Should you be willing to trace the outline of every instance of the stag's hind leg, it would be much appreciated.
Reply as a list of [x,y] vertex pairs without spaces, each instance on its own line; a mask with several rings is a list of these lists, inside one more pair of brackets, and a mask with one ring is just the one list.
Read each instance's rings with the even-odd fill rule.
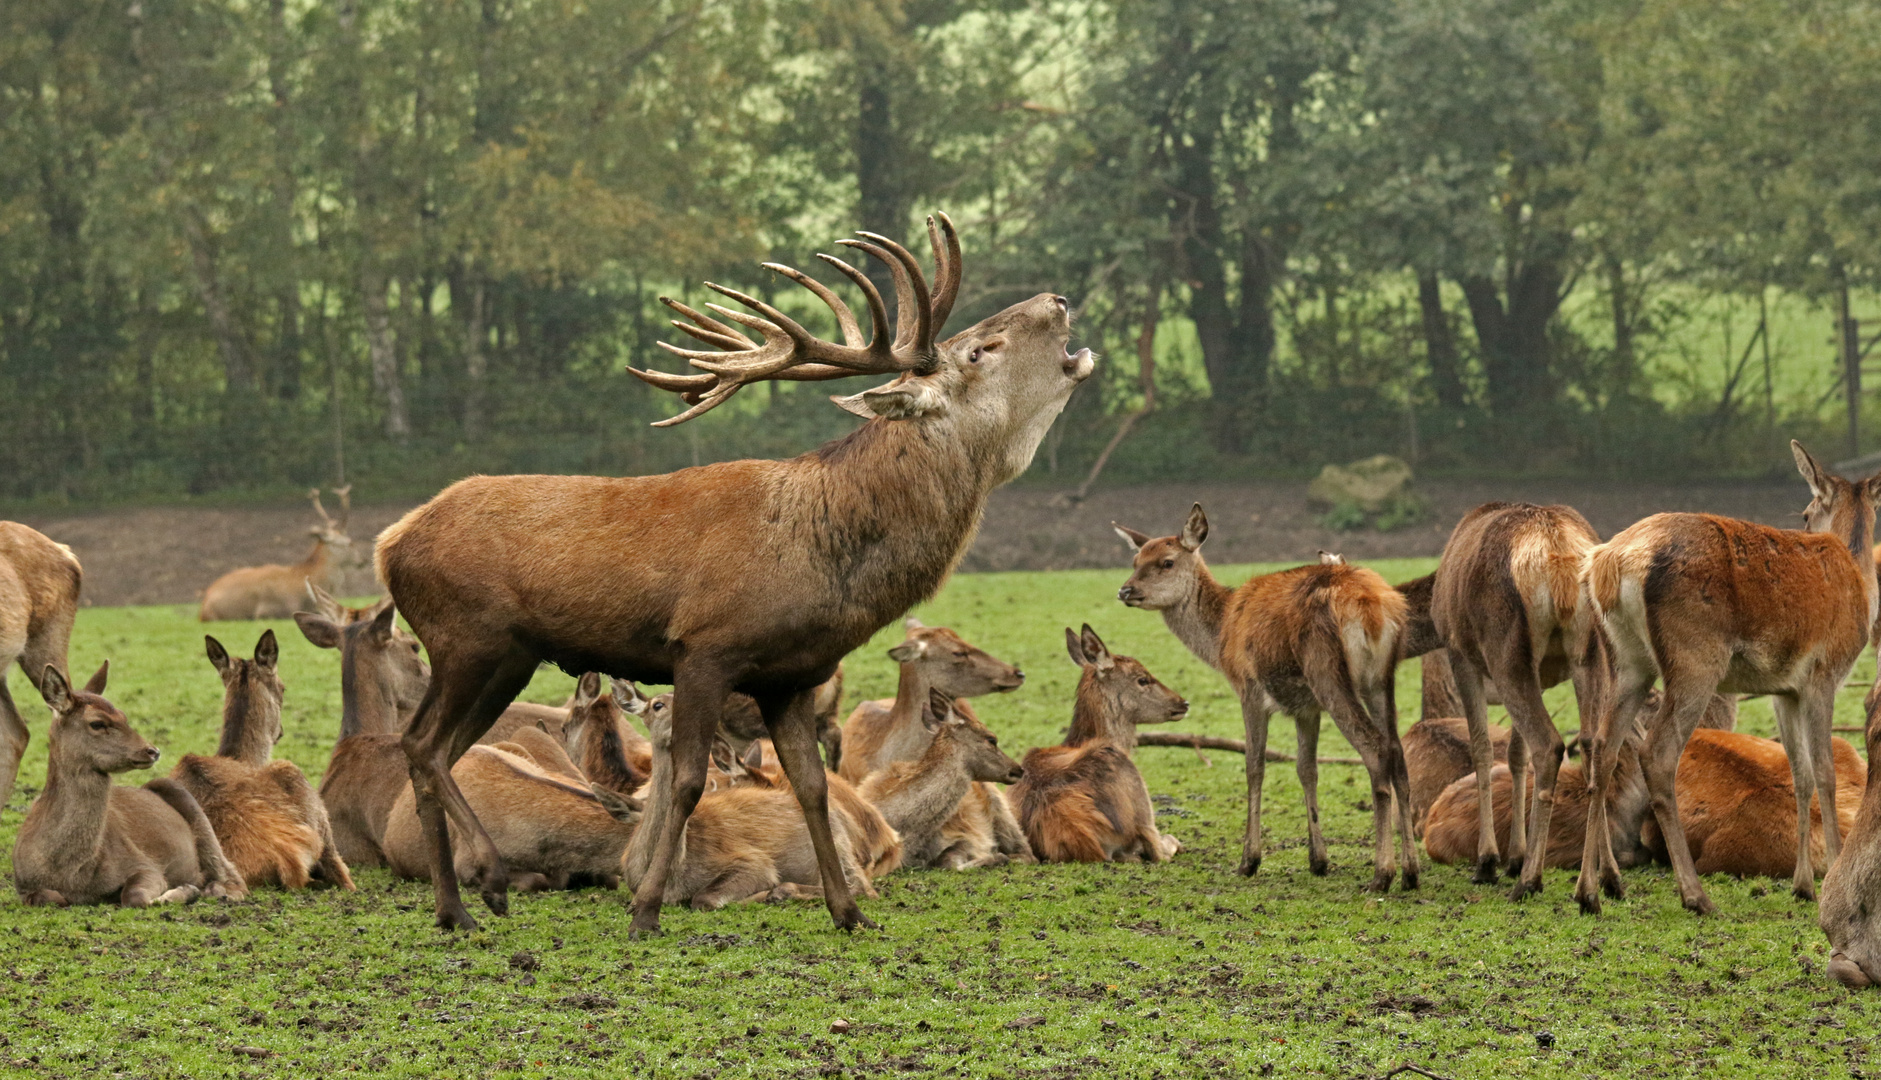
[[829,819],[826,773],[819,753],[813,689],[787,695],[764,695],[758,701],[775,750],[796,794],[817,859],[826,904],[838,929],[879,928],[861,912],[854,898]]

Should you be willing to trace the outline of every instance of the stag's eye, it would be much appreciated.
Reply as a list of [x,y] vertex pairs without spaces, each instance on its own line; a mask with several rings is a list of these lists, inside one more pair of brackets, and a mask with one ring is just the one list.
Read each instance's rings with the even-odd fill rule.
[[1151,684],[1151,680],[1146,677],[1139,677],[1137,680],[1137,685],[1144,688],[1148,688]]
[[104,721],[98,721],[96,720],[89,723],[90,730],[101,732],[108,730],[110,725]]

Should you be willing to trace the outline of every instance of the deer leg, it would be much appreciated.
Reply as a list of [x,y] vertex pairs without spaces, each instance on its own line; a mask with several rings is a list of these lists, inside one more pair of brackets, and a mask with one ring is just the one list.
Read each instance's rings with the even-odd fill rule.
[[835,841],[828,808],[826,773],[818,750],[813,688],[786,696],[766,696],[758,700],[777,755],[797,796],[816,855],[826,904],[837,928],[845,930],[880,928],[862,913],[853,896],[843,860]]
[[204,884],[203,893],[212,897],[240,900],[248,896],[248,888],[243,876],[227,857],[206,815],[193,795],[180,784],[166,777],[157,777],[146,783],[145,788],[160,798],[184,820],[190,830]]
[[1839,821],[1836,808],[1837,784],[1834,763],[1832,726],[1834,693],[1811,692],[1803,698],[1805,727],[1812,739],[1812,762],[1815,768],[1816,793],[1821,815],[1825,854],[1824,872],[1838,860],[1840,846]]
[[1295,717],[1296,739],[1296,776],[1301,786],[1308,819],[1309,871],[1318,877],[1329,873],[1329,857],[1321,826],[1317,792],[1318,771],[1317,759],[1321,722],[1321,716],[1316,712],[1309,717]]
[[[1676,775],[1684,741],[1682,735],[1691,729],[1685,720],[1695,724],[1722,672],[1707,680],[1665,671],[1664,694],[1660,710],[1654,719],[1642,758],[1653,808],[1671,862],[1684,907],[1697,914],[1711,914],[1717,910],[1700,882],[1678,812],[1676,793]],[[1777,706],[1780,718],[1783,707]]]
[[1583,914],[1598,914],[1601,909],[1600,891],[1604,890],[1615,899],[1623,898],[1624,890],[1612,850],[1607,801],[1624,732],[1630,732],[1653,679],[1649,670],[1642,674],[1626,673],[1610,710],[1587,705],[1588,698],[1578,677],[1576,683],[1577,703],[1581,705],[1584,763],[1590,792],[1580,869],[1573,894]]
[[2,809],[14,786],[19,766],[29,740],[29,731],[10,694],[5,667],[0,665],[0,809]]
[[[1511,781],[1510,817],[1506,849],[1503,854],[1503,872],[1511,878],[1519,878],[1528,856],[1530,781],[1528,774],[1528,743],[1522,736],[1519,724],[1514,723],[1511,715],[1511,737],[1509,742],[1507,764]],[[1504,703],[1507,708],[1510,692],[1503,691]]]
[[987,794],[997,850],[1010,858],[1013,862],[1035,864],[1037,859],[1003,792],[994,786]]
[[[1812,829],[1812,796],[1821,797],[1809,728],[1811,721],[1808,705],[1796,696],[1780,694],[1771,698],[1777,716],[1779,733],[1791,769],[1797,812],[1797,849],[1793,877],[1793,893],[1798,899],[1815,900],[1815,878],[1810,844]],[[1822,816],[1826,844],[1830,820],[1826,798]]]
[[[1499,672],[1495,682],[1504,694],[1505,704],[1517,729],[1520,743],[1535,755],[1534,813],[1528,828],[1519,882],[1510,891],[1510,899],[1518,900],[1542,890],[1555,785],[1565,747],[1548,714],[1538,683],[1530,670]],[[1511,739],[1511,800],[1519,807],[1524,789],[1514,771],[1516,739]],[[1510,846],[1516,850],[1517,823],[1512,816]]]
[[1479,829],[1476,867],[1472,879],[1477,884],[1495,883],[1499,853],[1495,830],[1491,773],[1494,764],[1492,747],[1489,739],[1482,673],[1473,660],[1459,651],[1451,650],[1451,668],[1458,695],[1463,705],[1469,735],[1471,759],[1477,786]]
[[[1261,802],[1270,709],[1266,693],[1258,684],[1250,683],[1241,689],[1241,701],[1247,750],[1245,763],[1248,805],[1244,836],[1244,852],[1238,871],[1243,877],[1257,873],[1262,860]],[[1322,849],[1322,865],[1315,872],[1324,874]],[[1309,826],[1316,829],[1316,822]]]
[[1370,689],[1366,703],[1380,738],[1383,764],[1393,792],[1392,802],[1399,841],[1400,881],[1403,891],[1416,890],[1421,869],[1414,836],[1407,764],[1397,726],[1393,677],[1389,673],[1380,684]]
[[687,821],[704,792],[713,740],[719,729],[720,716],[731,690],[731,679],[704,660],[681,664],[675,671],[674,711],[671,723],[671,753],[674,767],[671,810],[658,837],[645,874],[635,887],[630,935],[636,937],[659,932],[660,908],[666,898],[670,876],[677,871],[677,859]]

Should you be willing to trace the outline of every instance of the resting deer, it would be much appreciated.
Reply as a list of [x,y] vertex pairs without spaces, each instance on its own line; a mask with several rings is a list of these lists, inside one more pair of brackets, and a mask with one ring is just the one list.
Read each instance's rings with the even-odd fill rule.
[[67,676],[67,655],[82,582],[82,569],[71,549],[22,524],[0,520],[0,808],[9,800],[29,737],[29,730],[10,694],[5,673],[16,661],[36,687],[48,666]]
[[[1467,720],[1460,715],[1462,711],[1444,649],[1437,649],[1422,655],[1422,699],[1420,719],[1403,733],[1401,740],[1410,786],[1414,834],[1426,839],[1429,811],[1440,795],[1456,781],[1474,774]],[[1510,749],[1510,731],[1503,727],[1489,727],[1488,733],[1493,760],[1506,764]],[[1477,833],[1471,832],[1472,844]],[[1470,827],[1476,828],[1472,817]]]
[[269,564],[235,569],[216,579],[204,592],[199,614],[200,621],[290,618],[296,611],[311,610],[307,584],[328,587],[337,564],[341,568],[356,561],[346,529],[350,514],[350,486],[334,490],[341,500],[341,517],[336,521],[325,512],[317,487],[308,493],[322,522],[308,530],[315,542],[304,560],[294,565]]
[[169,779],[157,778],[140,787],[113,785],[111,775],[152,766],[160,753],[133,730],[125,716],[103,696],[109,665],[102,666],[81,691],[73,691],[62,669],[49,664],[40,673],[39,686],[55,717],[50,732],[47,782],[21,825],[12,855],[16,887],[27,905],[103,904],[114,899],[124,907],[141,907],[153,903],[187,902],[203,895],[240,899],[248,893],[242,878],[224,855],[207,818],[188,792]]
[[[1846,836],[1841,857],[1830,864],[1823,878],[1818,923],[1832,947],[1826,974],[1845,986],[1858,990],[1881,982],[1881,783],[1870,783],[1865,786],[1858,810]],[[1865,748],[1870,766],[1881,751],[1881,681],[1866,696]]]
[[[822,747],[827,768],[832,771],[840,767],[843,754],[843,728],[836,722],[840,712],[845,676],[840,662],[835,674],[815,689],[811,706],[817,734],[817,741]],[[721,731],[736,750],[741,750],[755,740],[769,738],[757,701],[744,694],[733,694],[727,700],[727,704],[721,716]]]
[[1188,703],[1156,679],[1135,658],[1113,655],[1087,624],[1079,634],[1066,628],[1068,654],[1081,670],[1072,721],[1065,745],[1029,751],[1022,764],[1024,776],[1009,795],[1034,854],[1045,862],[1165,861],[1181,849],[1176,839],[1158,832],[1147,786],[1132,760],[1137,724],[1173,721],[1187,715]]
[[1610,669],[1595,610],[1581,598],[1577,575],[1583,559],[1600,541],[1583,516],[1570,507],[1488,502],[1468,512],[1450,534],[1435,575],[1429,610],[1433,625],[1444,644],[1468,726],[1473,770],[1478,784],[1478,845],[1474,881],[1494,882],[1499,848],[1494,828],[1490,790],[1493,759],[1486,714],[1485,680],[1497,686],[1515,731],[1507,756],[1513,791],[1527,793],[1526,769],[1532,759],[1536,775],[1533,821],[1525,814],[1527,795],[1513,801],[1507,853],[1508,873],[1520,877],[1510,896],[1519,899],[1542,889],[1542,863],[1525,863],[1527,849],[1547,845],[1557,775],[1566,749],[1543,701],[1542,690],[1572,678],[1583,732],[1593,731],[1609,694]]
[[[1630,731],[1656,677],[1664,679],[1662,704],[1646,723],[1645,769],[1653,807],[1686,909],[1699,913],[1716,911],[1697,874],[1679,816],[1675,779],[1682,750],[1714,692],[1770,693],[1793,775],[1798,849],[1792,889],[1799,898],[1814,898],[1816,881],[1809,846],[1812,796],[1821,800],[1826,861],[1832,866],[1839,852],[1835,781],[1829,743],[1834,698],[1867,642],[1877,613],[1876,565],[1869,555],[1880,476],[1853,483],[1828,472],[1794,440],[1793,456],[1814,497],[1804,512],[1805,532],[1702,514],[1658,514],[1636,523],[1590,553],[1581,576],[1582,586],[1596,606],[1613,649],[1617,697],[1608,725],[1586,742],[1588,771],[1601,791],[1603,746],[1609,731]],[[1593,820],[1575,895],[1584,911],[1598,912],[1600,889],[1617,898],[1624,887]],[[1592,816],[1603,813],[1598,798]]]
[[754,696],[801,806],[833,920],[840,929],[871,925],[852,898],[830,823],[824,768],[817,756],[814,693],[848,653],[938,589],[970,543],[991,491],[1024,471],[1057,413],[1095,365],[1089,349],[1069,354],[1070,304],[1064,297],[1042,293],[941,341],[961,279],[958,238],[944,215],[929,225],[940,276],[931,294],[914,256],[885,237],[845,241],[888,265],[897,282],[898,324],[891,333],[883,300],[859,269],[827,258],[864,292],[873,332],[866,341],[850,309],[827,287],[790,267],[770,267],[809,289],[835,312],[844,343],[820,340],[779,309],[742,293],[712,286],[759,315],[712,307],[720,319],[672,302],[690,321],[679,328],[711,348],[679,351],[700,374],[635,373],[691,404],[666,426],[710,411],[748,383],[893,373],[895,381],[839,401],[867,421],[851,435],[790,461],[739,461],[641,477],[476,477],[459,482],[385,531],[376,552],[380,574],[431,657],[434,683],[405,740],[428,832],[436,842],[436,921],[448,929],[475,925],[459,896],[445,815],[469,844],[486,906],[507,911],[502,863],[449,775],[450,763],[491,724],[542,663],[674,686],[675,795],[635,902],[633,932],[654,930],[686,821],[703,793],[711,744],[731,692]]
[[997,746],[997,738],[981,724],[956,711],[953,700],[936,689],[920,720],[930,735],[928,747],[916,761],[897,761],[870,775],[860,787],[860,794],[877,808],[901,838],[904,865],[917,868],[936,867],[958,870],[1007,862],[1006,857],[975,850],[969,843],[944,836],[944,826],[956,813],[976,783],[1011,783],[1022,779],[1023,769]]
[[898,684],[895,698],[862,702],[843,725],[844,762],[838,772],[854,784],[893,762],[919,758],[931,740],[931,729],[923,722],[932,692],[937,690],[955,700],[958,708],[967,708],[960,699],[1015,690],[1024,684],[1024,672],[967,642],[951,629],[926,627],[917,619],[906,619],[907,638],[887,652],[898,665]]
[[277,673],[278,645],[272,628],[262,633],[252,660],[233,659],[214,637],[205,637],[207,654],[225,686],[221,738],[215,756],[184,755],[169,777],[191,793],[212,825],[225,853],[249,886],[272,884],[298,890],[315,879],[350,890],[354,888],[348,868],[336,849],[325,807],[295,763],[271,760],[272,750],[282,734],[281,715],[284,687]]
[[1196,656],[1223,673],[1240,699],[1246,735],[1248,813],[1240,873],[1255,874],[1262,859],[1260,811],[1269,715],[1279,709],[1296,720],[1297,771],[1305,796],[1309,830],[1309,870],[1321,876],[1329,870],[1317,801],[1317,749],[1321,711],[1328,711],[1364,763],[1371,780],[1374,835],[1374,891],[1387,890],[1399,870],[1390,846],[1394,808],[1402,852],[1403,888],[1416,887],[1419,866],[1412,836],[1409,780],[1397,730],[1393,683],[1399,638],[1407,619],[1406,598],[1371,570],[1339,563],[1310,565],[1253,578],[1237,588],[1217,583],[1199,551],[1209,530],[1201,505],[1195,504],[1181,534],[1158,539],[1114,525],[1135,552],[1133,576],[1119,589],[1119,599],[1129,606],[1162,612],[1166,625]]
[[581,677],[568,719],[561,729],[562,743],[589,783],[626,795],[632,795],[644,785],[651,770],[651,744],[634,730],[625,717],[644,713],[655,704],[628,681],[618,679],[609,694],[600,693],[600,675],[590,672]]

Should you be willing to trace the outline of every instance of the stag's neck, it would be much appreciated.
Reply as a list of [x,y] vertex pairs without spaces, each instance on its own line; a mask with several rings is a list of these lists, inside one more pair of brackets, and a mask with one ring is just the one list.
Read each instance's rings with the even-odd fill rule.
[[31,833],[31,846],[43,866],[59,871],[93,864],[103,843],[112,777],[91,767],[88,763],[65,761],[55,746],[52,752],[45,788],[29,811],[28,822],[21,828],[23,847],[27,833]]
[[1096,742],[1109,743],[1132,757],[1137,744],[1137,727],[1125,714],[1119,703],[1113,700],[1088,675],[1081,680],[1076,693],[1072,723],[1065,741],[1066,746],[1079,747]]
[[890,826],[905,837],[919,838],[937,835],[943,824],[954,812],[971,787],[971,777],[950,739],[934,738],[918,760],[894,765],[873,801]]
[[366,664],[365,671],[349,657],[342,657],[342,695],[341,740],[360,734],[401,734],[405,727],[400,721],[395,691],[386,673]]
[[1199,659],[1217,669],[1221,668],[1221,628],[1233,589],[1218,582],[1205,565],[1199,565],[1194,588],[1182,602],[1162,612],[1167,628]]
[[311,581],[316,585],[323,586],[327,583],[328,571],[331,561],[331,552],[325,540],[316,538],[308,555],[294,567],[298,577]]
[[225,696],[221,734],[216,756],[236,760],[255,767],[266,765],[272,757],[273,740],[272,733],[278,727],[279,703],[249,687],[239,685],[231,688]]

